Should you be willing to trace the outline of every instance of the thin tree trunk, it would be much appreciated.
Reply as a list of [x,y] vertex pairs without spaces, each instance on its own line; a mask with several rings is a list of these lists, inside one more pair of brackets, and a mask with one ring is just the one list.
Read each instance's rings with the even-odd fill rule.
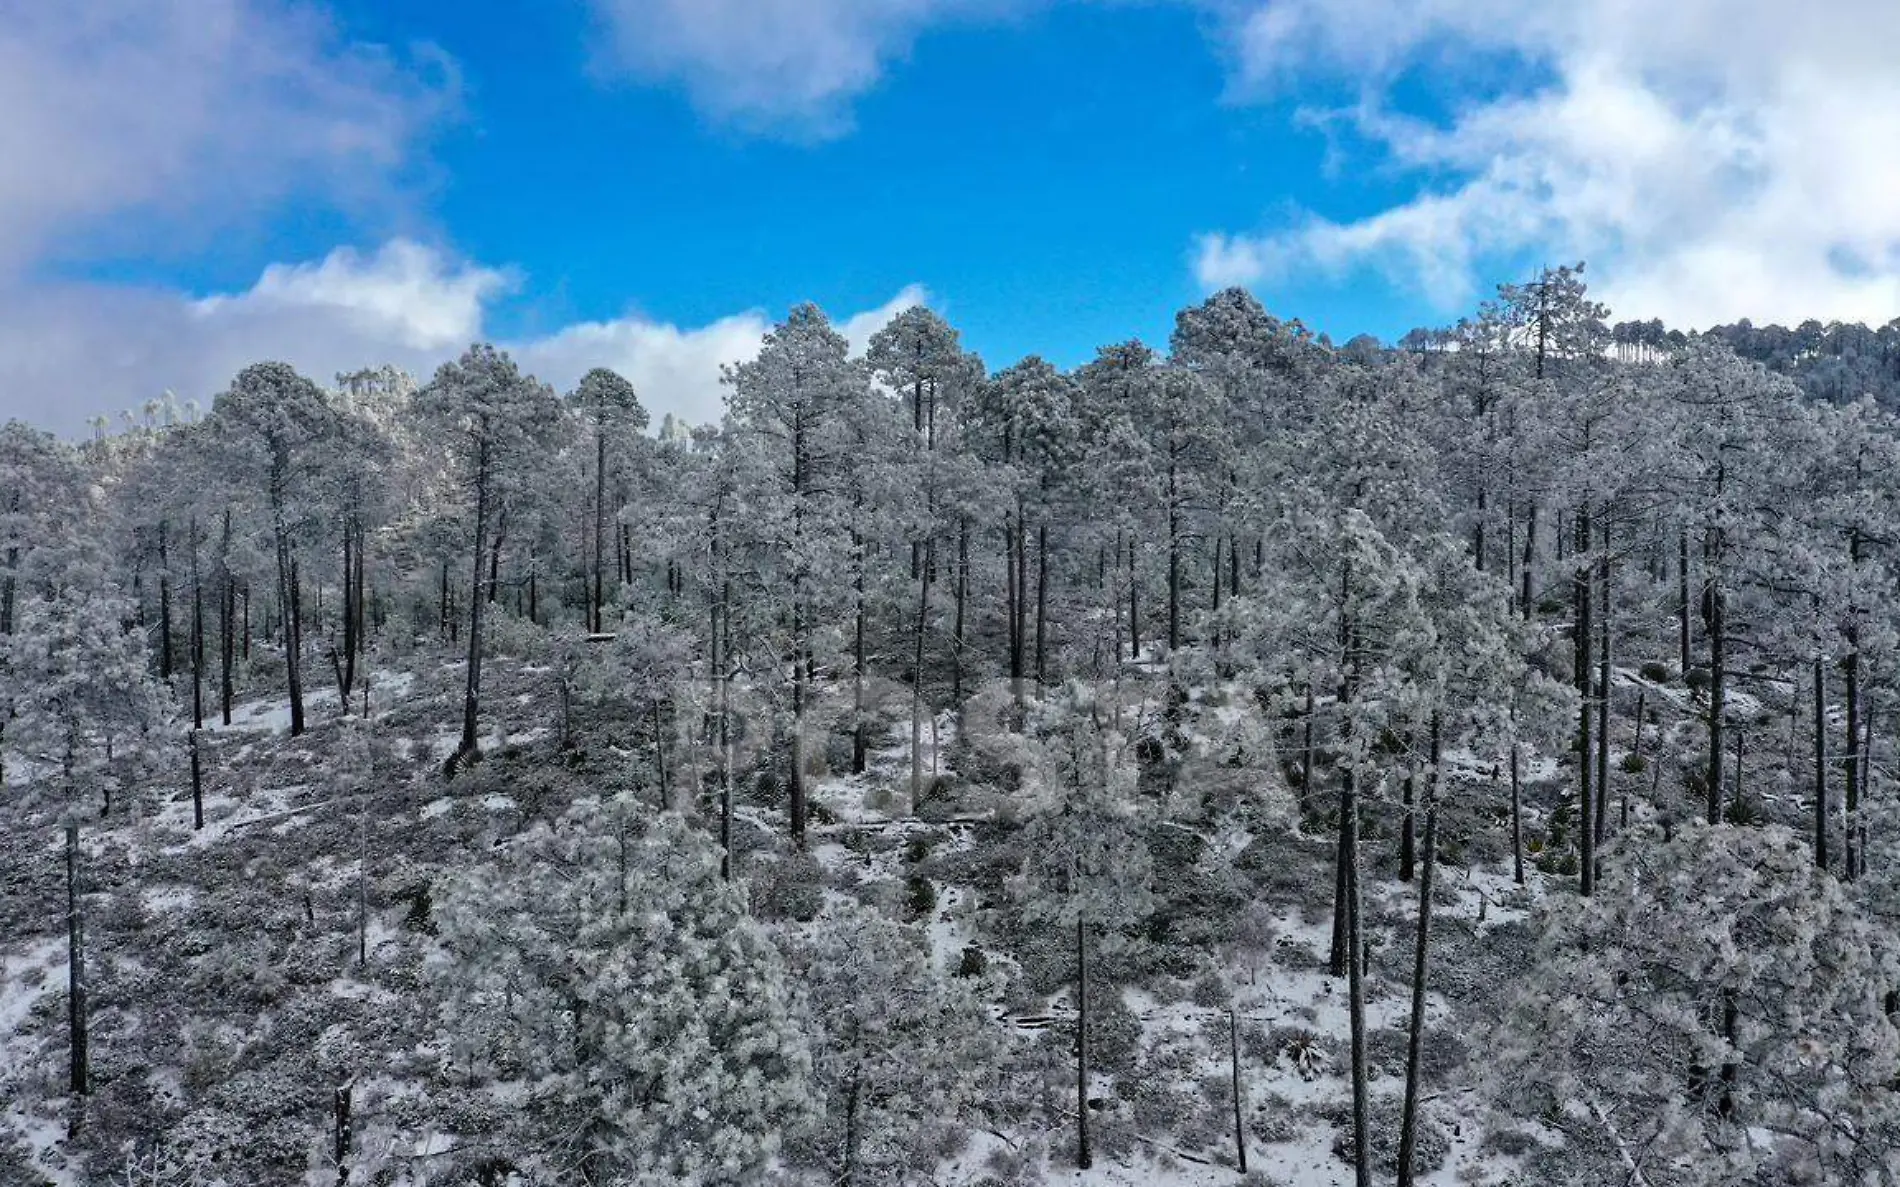
[[351,1116],[353,1080],[335,1088],[333,1101],[334,1155],[338,1170],[337,1187],[346,1187],[349,1175],[348,1158],[352,1141],[353,1130]]
[[228,507],[224,513],[220,546],[219,569],[220,588],[221,674],[221,719],[223,725],[229,726],[232,721],[235,638],[236,588],[230,566],[231,513]]
[[1861,848],[1860,813],[1861,695],[1857,630],[1851,623],[1845,637],[1846,651],[1843,658],[1845,713],[1845,740],[1843,748],[1843,782],[1847,823],[1844,847],[1844,877],[1849,880],[1856,879],[1862,871],[1864,858]]
[[1177,478],[1175,468],[1171,462],[1168,473],[1168,647],[1171,654],[1180,648],[1180,599],[1181,581],[1180,516],[1176,490]]
[[1603,552],[1599,565],[1601,621],[1599,625],[1600,645],[1597,747],[1594,760],[1597,765],[1597,796],[1595,814],[1595,847],[1600,855],[1607,832],[1607,803],[1610,767],[1611,690],[1613,665],[1612,642],[1612,598],[1610,557],[1611,537],[1611,521],[1606,513],[1602,526],[1601,541]]
[[1301,768],[1301,802],[1303,819],[1309,819],[1316,814],[1314,787],[1316,704],[1314,682],[1310,677],[1306,691]]
[[175,672],[171,607],[171,575],[169,565],[168,531],[169,525],[167,519],[159,522],[158,548],[159,570],[159,600],[161,647],[161,678],[169,682]]
[[194,831],[202,830],[204,822],[200,744],[201,726],[190,731],[188,739],[191,775],[194,825]]
[[1593,693],[1595,682],[1592,676],[1593,607],[1592,566],[1586,558],[1591,543],[1590,514],[1587,502],[1578,512],[1576,532],[1577,553],[1586,559],[1578,565],[1573,582],[1575,616],[1573,625],[1574,669],[1580,700],[1578,724],[1578,766],[1580,777],[1580,892],[1587,897],[1594,892],[1596,847],[1594,770],[1595,766],[1592,742]]
[[868,752],[868,724],[865,713],[866,644],[865,578],[866,560],[864,542],[861,533],[853,531],[854,579],[853,708],[853,734],[852,773],[863,774],[866,768]]
[[1416,1121],[1422,1075],[1422,1051],[1428,970],[1438,808],[1438,766],[1440,755],[1440,725],[1435,713],[1432,725],[1433,770],[1425,792],[1424,814],[1423,865],[1419,883],[1418,920],[1412,983],[1404,1095],[1398,1156],[1397,1187],[1413,1187],[1416,1144]]
[[930,579],[930,574],[935,562],[934,551],[935,543],[933,539],[925,542],[924,560],[918,576],[918,608],[914,638],[914,666],[912,674],[911,739],[911,807],[913,814],[919,813],[923,797],[923,782],[921,752],[922,741],[924,660]]
[[481,650],[481,616],[485,600],[482,580],[489,505],[490,465],[490,445],[484,440],[478,447],[476,474],[476,510],[466,663],[462,732],[458,754],[464,758],[479,756],[478,733]]
[[952,704],[960,707],[962,703],[965,632],[965,611],[967,596],[969,568],[969,521],[967,517],[959,520],[957,575],[953,635],[953,677]]
[[1691,635],[1689,557],[1688,537],[1686,530],[1679,533],[1678,546],[1678,625],[1680,660],[1680,670],[1686,676],[1692,665],[1692,642]]
[[1365,1014],[1365,952],[1358,865],[1358,825],[1355,811],[1345,820],[1347,866],[1348,996],[1353,1103],[1355,1187],[1372,1187],[1370,1150],[1368,1060]]
[[1726,672],[1724,599],[1719,582],[1712,572],[1705,587],[1708,610],[1708,651],[1710,663],[1710,698],[1708,726],[1708,760],[1706,796],[1708,823],[1720,823],[1722,807],[1724,727],[1726,691]]
[[1348,819],[1356,815],[1353,788],[1354,779],[1350,766],[1342,768],[1342,780],[1339,798],[1339,829],[1336,849],[1333,924],[1330,943],[1328,970],[1332,977],[1345,976],[1348,972],[1350,933],[1348,900],[1350,893]]
[[276,531],[276,554],[279,583],[279,609],[283,624],[283,642],[291,717],[290,732],[293,737],[301,735],[305,726],[301,676],[300,626],[295,604],[297,578],[294,559],[291,554],[288,529],[283,520],[282,512],[279,508],[274,511]]
[[604,537],[606,529],[605,510],[606,484],[605,476],[606,456],[606,436],[604,423],[596,425],[596,469],[591,612],[591,630],[597,634],[603,631],[604,577]]
[[1526,880],[1523,856],[1520,761],[1520,753],[1515,739],[1512,744],[1510,758],[1511,810],[1514,880],[1517,885],[1523,886]]
[[[1646,688],[1639,687],[1635,721],[1635,732],[1632,751],[1637,760],[1637,767],[1643,765],[1643,733],[1646,722]],[[1625,778],[1622,782],[1622,790],[1620,798],[1620,815],[1619,828],[1627,831],[1630,821],[1630,780]]]
[[1038,694],[1046,684],[1046,652],[1048,589],[1048,524],[1044,522],[1038,526],[1038,565],[1036,607],[1034,676]]
[[1086,1170],[1093,1166],[1089,1140],[1087,1080],[1088,1048],[1088,982],[1084,920],[1078,915],[1076,926],[1076,944],[1078,979],[1077,1009],[1078,1013],[1076,1082],[1078,1131],[1078,1149],[1077,1164],[1079,1169]]
[[190,523],[190,561],[192,584],[192,613],[190,639],[192,670],[192,706],[194,731],[204,727],[204,618],[202,576],[200,570],[197,527],[195,516]]
[[1522,565],[1520,598],[1523,619],[1530,620],[1534,613],[1533,590],[1533,571],[1536,549],[1536,533],[1538,514],[1537,506],[1533,501],[1527,507]]
[[1408,775],[1402,783],[1402,814],[1399,853],[1399,876],[1401,881],[1410,883],[1414,879],[1416,858],[1415,778]]
[[1138,556],[1136,539],[1131,532],[1128,541],[1128,563],[1129,585],[1128,591],[1131,652],[1131,659],[1139,661],[1141,652],[1140,633],[1140,620],[1138,610],[1138,591],[1139,583],[1137,571]]
[[1230,1006],[1228,1012],[1230,1047],[1230,1076],[1235,1139],[1238,1170],[1244,1177],[1247,1173],[1248,1165],[1242,1103],[1242,1089],[1238,1051],[1238,1022],[1236,1010]]
[[73,1098],[73,1130],[77,1130],[81,1100],[90,1092],[89,1075],[87,990],[84,957],[84,919],[79,882],[78,826],[68,823],[65,832],[65,844],[68,902],[69,954],[69,1087]]
[[1013,687],[1020,685],[1020,643],[1018,632],[1020,619],[1017,610],[1017,582],[1014,521],[1012,513],[1006,511],[1004,518],[1005,595],[1006,643]]
[[291,736],[299,736],[305,728],[301,659],[302,616],[300,566],[293,554],[289,560],[288,577],[288,602],[283,611],[286,654],[299,657],[290,669],[291,711]]

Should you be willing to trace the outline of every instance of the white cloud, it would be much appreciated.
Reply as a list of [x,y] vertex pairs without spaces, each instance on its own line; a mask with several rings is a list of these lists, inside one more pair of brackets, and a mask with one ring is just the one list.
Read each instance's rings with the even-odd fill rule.
[[443,350],[465,344],[481,335],[483,304],[509,287],[506,273],[473,265],[456,264],[434,249],[398,238],[367,259],[348,246],[336,249],[319,263],[271,264],[251,289],[239,295],[216,295],[193,302],[191,310],[200,321],[214,323],[262,322],[309,317],[349,324],[367,340],[388,342],[401,349],[419,351]]
[[289,358],[326,380],[335,360],[388,359],[409,363],[472,322],[500,279],[486,270],[451,264],[412,244],[397,241],[368,259],[341,251],[318,265],[269,270],[250,293],[196,302],[174,290],[48,280],[77,264],[123,255],[147,261],[168,251],[189,252],[217,235],[269,215],[284,201],[360,215],[400,210],[399,180],[423,131],[455,101],[454,64],[432,47],[417,47],[408,60],[341,38],[319,8],[296,0],[86,0],[85,4],[0,0],[0,413],[75,433],[88,417],[143,402],[169,386],[183,398],[209,398],[241,365],[265,357]]
[[85,4],[0,0],[0,223],[0,273],[16,271],[81,236],[125,239],[148,251],[154,219],[174,233],[185,227],[199,233],[294,191],[357,203],[379,197],[420,130],[452,100],[452,66],[434,50],[420,55],[448,73],[427,81],[380,49],[343,43],[314,10],[278,0],[86,0]]
[[850,126],[850,102],[878,83],[888,62],[904,57],[919,35],[934,24],[1003,17],[1039,6],[1042,0],[592,0],[605,29],[608,47],[601,64],[645,80],[682,86],[697,107],[711,117],[753,129],[823,137],[841,133]]
[[[1447,310],[1467,302],[1498,278],[1484,268],[1534,249],[1553,259],[1588,258],[1595,287],[1620,315],[1699,326],[1746,316],[1759,321],[1841,318],[1883,322],[1900,313],[1900,162],[1886,146],[1900,144],[1900,74],[1892,69],[1891,46],[1900,43],[1900,8],[1880,0],[1816,0],[1797,17],[1770,0],[1687,0],[1659,8],[1636,0],[1579,0],[1578,4],[1525,6],[1497,0],[1278,0],[1251,8],[1231,29],[1240,87],[1265,91],[1321,78],[1365,80],[1353,119],[1403,166],[1429,179],[1412,201],[1346,223],[1317,218],[1262,234],[1212,233],[1196,240],[1195,271],[1205,285],[1267,280],[1309,267],[1336,274],[1366,263],[1419,288]],[[1421,124],[1385,110],[1387,87],[1401,69],[1428,65],[1442,81],[1481,56],[1512,59],[1548,81],[1492,98],[1471,97],[1442,125]]]
[[524,368],[564,391],[570,390],[587,370],[600,365],[629,378],[656,423],[669,411],[691,424],[718,423],[724,409],[720,366],[755,357],[770,324],[762,312],[748,311],[723,317],[703,327],[683,329],[675,325],[632,316],[604,322],[588,322],[569,326],[549,336],[509,347]]
[[[265,359],[282,359],[324,384],[343,371],[390,362],[426,379],[437,365],[488,334],[486,308],[513,283],[509,272],[455,259],[428,245],[397,239],[368,254],[341,247],[318,262],[270,265],[246,291],[197,297],[174,291],[101,285],[0,287],[0,415],[15,416],[67,434],[78,433],[90,417],[137,406],[167,389],[206,407],[242,366]],[[695,424],[719,420],[724,405],[720,366],[755,357],[772,319],[749,309],[690,328],[636,315],[566,326],[550,334],[502,343],[528,371],[566,392],[593,366],[611,367],[631,380],[656,420],[669,411]],[[857,350],[901,309],[930,300],[927,290],[911,284],[875,309],[846,315],[835,323]]]
[[[588,369],[602,365],[618,372],[631,381],[656,421],[668,411],[692,424],[715,423],[722,417],[725,390],[720,381],[722,366],[755,358],[772,323],[764,312],[751,310],[726,316],[701,327],[687,329],[635,315],[605,322],[589,322],[568,326],[551,335],[508,347],[524,368],[567,391]],[[883,305],[833,321],[856,353],[862,353],[872,335],[905,309],[930,302],[926,288],[911,283]]]

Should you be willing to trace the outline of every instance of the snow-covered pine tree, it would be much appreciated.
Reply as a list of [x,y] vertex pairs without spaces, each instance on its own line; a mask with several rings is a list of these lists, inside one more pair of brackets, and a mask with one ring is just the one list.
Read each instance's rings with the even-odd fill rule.
[[431,977],[439,997],[446,1073],[513,1105],[513,1123],[502,1133],[467,1136],[548,1181],[701,1187],[741,1187],[755,1182],[780,1149],[784,1133],[810,1121],[811,1054],[793,1020],[780,955],[748,916],[740,890],[720,877],[719,850],[680,816],[622,801],[582,801],[551,826],[541,825],[512,840],[493,861],[469,868],[449,881],[437,910],[442,948]]

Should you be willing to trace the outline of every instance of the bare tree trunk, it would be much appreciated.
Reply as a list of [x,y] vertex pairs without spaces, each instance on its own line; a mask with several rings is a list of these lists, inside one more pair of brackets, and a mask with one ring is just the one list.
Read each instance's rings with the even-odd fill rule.
[[1843,780],[1847,823],[1844,847],[1844,879],[1855,880],[1863,870],[1864,856],[1861,850],[1860,813],[1861,695],[1857,628],[1850,624],[1845,637],[1846,650],[1843,658],[1845,713],[1845,740],[1843,748]]
[[1437,828],[1440,749],[1440,724],[1435,713],[1432,725],[1432,772],[1425,791],[1424,815],[1423,864],[1419,884],[1418,920],[1412,983],[1405,1084],[1398,1155],[1397,1187],[1413,1187],[1416,1144],[1416,1120],[1422,1074],[1422,1046],[1425,1015]]
[[[1636,713],[1635,733],[1632,750],[1639,767],[1643,765],[1643,733],[1646,722],[1646,688],[1639,688],[1639,692]],[[1622,785],[1622,793],[1620,799],[1620,829],[1627,830],[1630,822],[1630,780],[1626,779]]]
[[1243,1176],[1247,1174],[1248,1166],[1242,1103],[1243,1096],[1238,1055],[1238,1022],[1236,1010],[1230,1006],[1228,1013],[1230,1048],[1230,1076],[1236,1150],[1238,1169]]
[[1536,549],[1536,534],[1538,511],[1536,504],[1532,502],[1527,507],[1522,563],[1520,600],[1523,618],[1527,620],[1531,619],[1535,608],[1533,598],[1533,571]]
[[1316,812],[1316,799],[1313,786],[1315,758],[1315,735],[1316,713],[1315,689],[1313,681],[1309,677],[1305,703],[1301,768],[1301,802],[1303,819],[1310,819]]
[[201,727],[192,729],[188,736],[194,820],[194,831],[202,830],[204,822],[200,744]]
[[1348,999],[1351,1044],[1355,1181],[1356,1187],[1371,1187],[1371,1161],[1369,1119],[1369,1094],[1365,1013],[1365,942],[1363,931],[1358,864],[1358,825],[1355,811],[1345,821],[1347,865]]
[[1077,1056],[1076,1079],[1078,1131],[1078,1169],[1088,1170],[1093,1166],[1089,1140],[1087,1080],[1088,1048],[1088,1018],[1087,1003],[1088,983],[1084,919],[1078,916],[1076,924],[1076,941],[1078,980],[1077,1009]]
[[957,575],[953,643],[953,681],[952,698],[953,704],[960,707],[962,703],[965,632],[965,609],[967,597],[969,566],[968,548],[969,542],[969,522],[967,517],[959,520]]
[[190,646],[192,665],[192,706],[194,730],[204,728],[204,616],[202,590],[202,578],[199,562],[197,523],[195,517],[190,522],[190,563],[192,583],[192,612],[190,638]]
[[604,577],[604,537],[606,529],[605,507],[606,487],[606,436],[604,424],[596,424],[596,469],[591,598],[591,630],[597,634],[603,631]]
[[1599,856],[1607,833],[1607,803],[1610,767],[1611,690],[1613,665],[1612,642],[1612,599],[1610,553],[1611,541],[1611,521],[1606,511],[1602,526],[1601,539],[1603,554],[1599,562],[1601,621],[1599,625],[1600,647],[1597,748],[1594,760],[1597,766],[1597,796],[1595,810],[1595,848]]
[[914,666],[912,675],[911,738],[911,808],[914,815],[919,811],[923,797],[923,783],[921,753],[922,739],[924,662],[930,579],[935,561],[935,540],[925,541],[923,562],[918,579],[918,609],[914,639]]
[[287,589],[288,593],[287,602],[283,610],[286,655],[297,657],[289,666],[289,680],[291,696],[291,734],[298,737],[305,729],[301,659],[302,618],[301,613],[300,571],[297,559],[293,554],[289,560]]
[[1128,540],[1128,563],[1129,585],[1128,592],[1131,659],[1139,662],[1141,650],[1138,602],[1139,582],[1137,568],[1138,561],[1137,542],[1135,536],[1131,533]]
[[1410,883],[1414,879],[1416,860],[1415,778],[1408,775],[1402,783],[1402,815],[1399,852],[1399,880]]
[[233,675],[235,644],[236,587],[230,567],[231,513],[228,506],[224,512],[219,558],[221,654],[221,722],[228,727],[232,721],[233,689]]
[[171,607],[171,575],[169,565],[168,531],[169,521],[160,519],[158,539],[160,632],[161,638],[161,678],[169,682],[175,672]]
[[69,951],[69,1088],[74,1099],[72,1130],[77,1131],[81,1100],[90,1092],[89,1075],[87,992],[84,957],[84,919],[79,882],[78,826],[68,823],[65,832],[65,843],[68,901]]
[[1035,683],[1039,693],[1046,684],[1046,633],[1048,594],[1048,524],[1044,522],[1038,526],[1038,564],[1035,637]]
[[290,703],[292,736],[300,736],[304,729],[304,719],[301,682],[299,625],[293,604],[296,576],[286,528],[281,526],[281,515],[276,546],[280,615],[283,621],[283,642],[286,665],[286,674]]
[[1523,858],[1520,761],[1519,749],[1515,739],[1512,744],[1509,763],[1510,767],[1512,833],[1514,876],[1515,883],[1521,886],[1525,884],[1525,874]]
[[1578,766],[1580,777],[1580,892],[1587,897],[1594,892],[1596,843],[1594,777],[1595,762],[1592,741],[1593,694],[1595,682],[1592,677],[1593,608],[1592,567],[1586,556],[1591,546],[1590,514],[1587,502],[1578,510],[1576,531],[1577,553],[1581,558],[1573,579],[1573,603],[1575,610],[1573,625],[1574,673],[1580,700],[1578,724]]
[[1176,491],[1177,475],[1172,462],[1168,471],[1168,544],[1169,548],[1168,567],[1168,646],[1170,653],[1178,651],[1180,642],[1180,597],[1181,581],[1180,517]]
[[1018,634],[1021,620],[1017,608],[1017,575],[1015,542],[1016,532],[1013,514],[1006,511],[1004,518],[1005,592],[1005,608],[1008,660],[1012,679],[1012,687],[1019,693],[1021,672],[1020,668],[1021,642]]
[[1680,670],[1686,676],[1692,665],[1692,649],[1690,607],[1689,551],[1687,531],[1678,534],[1678,625],[1680,660]]
[[1718,579],[1711,573],[1705,586],[1705,596],[1708,608],[1708,650],[1710,662],[1710,699],[1708,725],[1708,757],[1706,798],[1708,823],[1720,823],[1722,807],[1724,727],[1726,692],[1724,599]]
[[1353,788],[1354,776],[1349,766],[1342,770],[1342,781],[1339,799],[1339,829],[1335,855],[1334,907],[1328,966],[1329,975],[1339,977],[1347,975],[1350,955],[1349,899],[1351,886],[1349,863],[1348,818],[1357,815]]
[[865,577],[866,562],[865,547],[862,534],[853,530],[854,580],[853,709],[853,736],[852,773],[863,774],[866,768],[868,752],[868,725],[865,713],[866,644]]
[[490,447],[484,438],[478,449],[476,472],[476,518],[473,545],[473,570],[471,582],[462,731],[458,755],[463,758],[479,756],[478,727],[481,651],[481,616],[485,599],[482,579],[490,496]]

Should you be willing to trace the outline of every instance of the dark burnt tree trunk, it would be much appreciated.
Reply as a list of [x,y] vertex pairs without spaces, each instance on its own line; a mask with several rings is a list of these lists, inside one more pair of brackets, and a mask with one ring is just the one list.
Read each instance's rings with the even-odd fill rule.
[[1573,602],[1575,613],[1573,624],[1573,670],[1580,701],[1578,724],[1578,766],[1580,777],[1579,807],[1580,811],[1580,892],[1587,896],[1594,892],[1596,843],[1594,774],[1595,766],[1592,739],[1594,681],[1592,675],[1593,609],[1594,597],[1591,565],[1587,555],[1592,544],[1590,512],[1587,502],[1577,512],[1576,540],[1579,559],[1573,580]]
[[1397,1187],[1413,1187],[1417,1129],[1416,1123],[1422,1076],[1422,1052],[1429,956],[1437,826],[1441,736],[1439,719],[1434,715],[1431,730],[1432,771],[1425,791],[1422,871],[1420,876],[1417,927],[1411,994],[1404,1092],[1398,1158]]

